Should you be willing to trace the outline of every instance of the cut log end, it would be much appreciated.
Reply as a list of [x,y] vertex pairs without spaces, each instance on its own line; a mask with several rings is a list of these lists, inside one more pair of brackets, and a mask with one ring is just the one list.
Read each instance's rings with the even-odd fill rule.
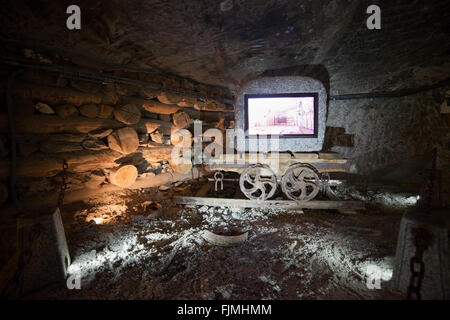
[[119,121],[128,125],[131,125],[136,124],[140,121],[141,117],[141,113],[140,109],[136,106],[132,104],[128,104],[114,108],[114,115],[115,119]]
[[178,173],[187,173],[191,171],[193,167],[191,162],[185,162],[179,161],[181,162],[171,162],[171,166],[174,171]]
[[108,105],[103,104],[99,104],[101,105],[98,105],[98,118],[104,119],[108,119],[112,118],[113,113],[114,109],[113,107]]
[[60,105],[56,107],[55,108],[56,114],[60,116],[62,118],[66,118],[72,116],[76,116],[79,114],[79,110],[74,106],[65,104],[67,105]]
[[137,178],[138,174],[137,168],[135,166],[131,165],[125,165],[115,169],[111,170],[110,175],[110,182],[115,185],[124,188],[128,188],[132,186],[135,182]]
[[180,111],[174,114],[173,115],[173,124],[178,128],[184,128],[190,125],[191,121],[191,119],[189,115],[185,112],[184,111]]
[[197,98],[189,97],[177,94],[166,92],[161,92],[157,97],[160,102],[166,104],[170,104],[177,105],[181,107],[192,107],[197,102]]
[[95,104],[88,104],[81,106],[80,109],[79,108],[81,115],[82,115],[88,118],[96,118],[98,115],[98,106]]
[[180,110],[180,107],[176,105],[170,105],[162,103],[158,101],[131,97],[122,97],[121,102],[125,104],[132,104],[141,108],[149,112],[157,114],[165,114],[167,115],[175,113]]
[[139,143],[139,139],[136,131],[133,128],[128,127],[119,129],[114,132],[108,136],[108,145],[111,149],[122,153],[127,154],[134,152],[138,149]]

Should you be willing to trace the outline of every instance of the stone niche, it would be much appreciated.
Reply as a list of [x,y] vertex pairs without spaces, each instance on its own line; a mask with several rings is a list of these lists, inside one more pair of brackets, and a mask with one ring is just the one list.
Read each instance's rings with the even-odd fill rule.
[[270,143],[270,137],[267,144],[260,144],[256,138],[249,138],[247,135],[243,142],[241,138],[236,140],[236,148],[239,152],[243,152],[247,151],[251,152],[260,151],[264,152],[275,151],[309,152],[314,151],[320,151],[323,147],[326,126],[327,108],[327,94],[324,85],[319,81],[309,77],[295,76],[279,76],[275,77],[265,77],[254,80],[246,84],[240,91],[237,99],[235,120],[237,129],[245,130],[245,103],[244,94],[272,94],[295,93],[318,93],[318,135],[314,138],[307,137],[301,138],[280,138],[278,145],[275,143]]

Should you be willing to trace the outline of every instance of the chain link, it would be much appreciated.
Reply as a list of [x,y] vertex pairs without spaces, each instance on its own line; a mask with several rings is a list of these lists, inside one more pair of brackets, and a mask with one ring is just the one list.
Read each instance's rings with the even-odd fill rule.
[[67,189],[67,180],[66,182],[67,174],[68,164],[66,160],[64,158],[62,168],[62,179],[59,196],[58,203],[58,208],[61,209],[63,204],[65,193],[65,192]]
[[432,243],[434,238],[431,232],[424,228],[416,228],[412,230],[414,244],[416,249],[415,254],[410,261],[410,270],[411,274],[409,286],[407,292],[407,300],[421,300],[421,288],[425,272],[425,265],[423,259],[423,255],[425,251]]
[[432,208],[434,204],[433,202],[434,193],[435,189],[434,191],[435,174],[437,158],[437,148],[434,148],[432,152],[432,167],[430,173],[429,180],[427,185],[425,202],[424,205],[425,209],[429,212]]
[[215,186],[215,190],[216,192],[219,191],[219,185],[220,187],[220,191],[224,190],[223,189],[224,174],[222,172],[218,171],[214,173]]
[[[416,228],[412,230],[415,249],[415,254],[410,261],[410,269],[411,275],[407,295],[408,300],[421,300],[421,288],[425,270],[425,265],[423,261],[423,255],[425,251],[432,243],[434,238],[433,234],[424,228]],[[437,160],[437,148],[432,149],[432,167],[430,173],[429,180],[426,187],[425,194],[425,198],[422,203],[421,207],[427,212],[430,213],[434,205],[434,198],[433,200],[435,189],[434,184],[436,176],[435,175]]]

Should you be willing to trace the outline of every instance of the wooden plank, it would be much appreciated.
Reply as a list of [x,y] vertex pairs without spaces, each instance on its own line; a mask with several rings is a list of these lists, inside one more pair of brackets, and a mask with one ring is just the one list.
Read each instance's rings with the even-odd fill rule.
[[[112,168],[118,165],[115,161],[124,157],[121,153],[111,150],[92,151],[88,150],[84,150],[79,152],[72,152],[53,154],[47,154],[39,152],[25,158],[18,159],[17,172],[17,177],[49,177],[57,175],[62,169],[63,158],[67,160],[68,166],[68,172],[74,173],[90,171],[100,169],[107,169]],[[143,158],[149,163],[164,161],[171,161],[171,154],[173,146],[165,145],[150,144],[145,148],[141,147],[137,149],[136,153],[130,154],[130,158],[134,154]],[[10,167],[10,159],[0,160],[0,180],[5,180],[9,177]]]
[[[90,118],[79,116],[64,118],[53,115],[31,115],[18,118],[16,121],[16,129],[18,133],[25,134],[40,134],[63,133],[85,133],[96,130],[105,129],[116,129],[128,126],[127,125],[114,119],[108,119]],[[138,123],[132,126],[138,133],[150,133],[158,128],[162,131],[170,133],[173,126],[171,122],[167,122],[153,119],[142,118]],[[0,133],[9,133],[9,123],[7,115],[1,112],[0,117]]]
[[193,205],[199,205],[232,207],[251,208],[287,209],[326,209],[349,210],[365,210],[365,203],[361,201],[319,201],[315,200],[303,202],[299,201],[299,202],[288,200],[272,200],[260,201],[244,199],[207,198],[199,197],[193,197],[175,196],[173,199],[176,204]]
[[297,154],[295,158],[292,158],[290,155],[281,153],[277,155],[275,154],[268,154],[266,159],[262,153],[259,154],[255,153],[248,154],[243,154],[241,159],[238,154],[223,154],[216,160],[214,160],[214,164],[218,165],[227,164],[231,164],[248,163],[252,164],[257,163],[268,163],[272,161],[277,161],[290,164],[300,162],[315,163],[338,164],[345,164],[349,162],[349,159],[329,158],[319,158],[318,154],[311,153]]
[[[67,87],[58,87],[48,86],[23,82],[16,82],[12,89],[13,96],[19,97],[23,97],[53,105],[70,104],[77,106],[81,106],[87,104],[100,104],[113,105],[118,102],[118,98],[113,91],[105,94],[101,93],[88,93]],[[0,86],[0,94],[4,94],[6,91],[6,86],[3,82]]]
[[[193,175],[193,172],[183,173],[162,173],[152,177],[138,177],[136,181],[132,186],[128,188],[133,190],[158,187],[164,184],[171,184],[180,181],[186,181],[192,179]],[[87,187],[77,190],[71,191],[67,191],[64,198],[64,204],[66,204],[98,197],[101,194],[115,194],[127,189],[122,188],[111,184],[105,184],[93,189],[87,188]],[[54,206],[57,202],[58,193],[46,193],[41,195],[35,195],[29,198],[22,198],[20,199],[23,204],[24,209],[29,209],[36,210],[36,208],[43,208],[47,206]],[[202,174],[200,171],[199,173],[200,177]]]
[[176,105],[172,105],[164,104],[158,101],[154,100],[145,99],[132,97],[122,97],[121,102],[125,104],[132,104],[142,108],[148,111],[148,112],[160,114],[169,115],[177,112],[183,108]]
[[319,158],[322,159],[327,159],[329,160],[334,159],[338,159],[340,158],[340,154],[335,152],[319,152]]
[[[280,169],[274,173],[278,176],[282,176],[287,168],[292,164],[297,163],[292,161],[286,162],[281,161],[277,164],[269,161],[259,161],[261,162],[241,163],[214,163],[207,166],[207,169],[211,171],[222,171],[242,173],[243,170],[248,166],[255,163],[259,163],[268,164],[272,169],[277,168]],[[316,168],[319,173],[326,172],[348,172],[350,165],[350,160],[339,160],[339,162],[334,161],[330,161],[322,159],[311,159],[307,161],[297,161],[300,162],[304,162],[308,163],[312,165]]]
[[267,158],[265,158],[263,153],[256,153],[252,152],[250,153],[246,153],[242,155],[242,159],[238,154],[222,154],[218,161],[228,162],[231,161],[236,162],[246,160],[250,160],[255,161],[259,159],[267,159],[294,160],[301,163],[303,159],[304,160],[319,159],[319,155],[316,153],[294,153],[295,159],[288,153],[281,153],[276,154],[272,153],[267,154]]

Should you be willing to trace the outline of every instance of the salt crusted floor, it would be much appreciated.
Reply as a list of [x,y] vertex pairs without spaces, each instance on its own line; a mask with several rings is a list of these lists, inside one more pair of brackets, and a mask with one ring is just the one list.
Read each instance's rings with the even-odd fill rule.
[[[373,208],[364,213],[346,215],[331,211],[308,211],[304,213],[253,209],[236,209],[201,207],[188,208],[172,206],[162,198],[170,198],[173,189],[161,194],[150,190],[131,196],[125,193],[114,197],[114,205],[110,205],[113,199],[94,200],[85,210],[87,203],[70,205],[65,208],[65,225],[72,258],[71,273],[81,275],[81,290],[69,290],[65,288],[48,288],[30,297],[38,299],[399,299],[403,298],[389,290],[397,234],[401,215],[400,211],[389,211]],[[249,231],[249,240],[241,246],[228,248],[216,247],[207,243],[200,235],[204,229],[220,232],[231,230]],[[164,206],[163,216],[153,219],[140,205],[143,201],[159,197]],[[376,275],[381,279],[381,289],[367,289],[367,278]],[[100,223],[87,222],[93,219]],[[391,199],[391,205],[395,205],[395,201]]]

